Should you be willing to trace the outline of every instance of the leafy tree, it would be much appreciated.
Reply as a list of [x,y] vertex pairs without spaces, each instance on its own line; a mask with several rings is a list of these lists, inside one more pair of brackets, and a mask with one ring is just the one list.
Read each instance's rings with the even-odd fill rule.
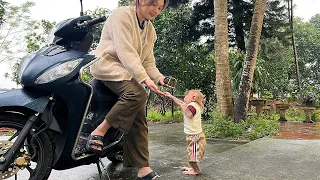
[[[240,83],[243,69],[243,65],[246,59],[246,54],[234,50],[229,53],[230,61],[231,72],[232,82],[232,86],[233,98],[237,98],[236,94],[239,88]],[[265,68],[265,64],[269,64],[259,57],[257,59],[257,63],[255,67],[252,84],[252,86],[250,94],[256,93],[260,93],[264,91],[264,87],[267,83],[268,85],[267,79],[269,74],[266,72],[268,72]]]
[[3,23],[4,21],[3,16],[4,18],[4,14],[5,16],[7,2],[0,0],[0,28]]
[[156,58],[157,66],[164,75],[172,76],[178,79],[179,81],[178,91],[183,92],[187,89],[201,89],[204,94],[205,94],[207,102],[211,101],[214,97],[215,81],[215,64],[213,55],[208,53],[213,50],[198,43],[188,42],[185,37],[188,30],[187,23],[191,16],[192,10],[189,5],[182,4],[176,9],[170,8],[161,13],[153,23],[157,33],[157,40],[154,49],[154,53]]
[[127,6],[133,3],[133,0],[119,0],[118,3],[118,7],[123,6]]
[[[109,9],[105,8],[101,8],[97,7],[97,8],[93,10],[89,10],[84,13],[85,15],[89,15],[93,18],[95,18],[105,16],[108,18],[111,12]],[[99,24],[94,26],[93,32],[93,36],[94,40],[92,46],[91,45],[91,50],[97,49],[96,48],[100,40],[102,30],[104,22]],[[120,4],[120,1],[119,2]]]
[[296,19],[295,32],[295,34],[297,42],[297,50],[299,57],[299,66],[301,74],[302,85],[306,84],[307,83],[311,85],[316,85],[320,83],[320,47],[319,48],[320,40],[320,30],[314,26],[315,25],[308,22],[304,22],[299,19]]
[[182,4],[187,4],[191,1],[189,0],[169,0],[169,2],[168,7],[171,8],[177,8]]
[[154,22],[154,26],[156,30],[157,34],[157,40],[155,45],[154,52],[157,62],[158,67],[162,73],[176,77],[184,70],[177,69],[180,62],[186,60],[177,58],[179,57],[183,57],[184,52],[182,51],[184,48],[183,46],[185,42],[184,35],[188,28],[185,25],[189,18],[191,13],[191,8],[185,5],[181,5],[179,9],[167,9],[157,17],[157,18]]
[[[281,41],[276,38],[269,38],[265,39],[261,39],[260,48],[259,56],[263,59],[262,66],[267,74],[263,75],[265,81],[259,85],[260,92],[267,91],[271,92],[274,97],[284,98],[288,94],[292,92],[296,89],[294,84],[295,80],[295,70],[293,58],[293,52],[291,46],[284,45]],[[259,60],[257,65],[259,65]]]
[[[26,49],[27,53],[31,53],[31,52],[39,50],[42,47],[48,45],[48,41],[47,41],[49,33],[55,24],[55,22],[52,23],[46,20],[41,20],[40,22],[36,21],[32,21],[35,23],[32,25],[33,29],[30,29],[30,32],[27,32],[27,35],[25,35]],[[19,84],[17,76],[19,75],[17,73],[20,62],[20,58],[15,61],[15,62],[11,69],[12,70],[12,74],[7,73],[6,72],[5,77],[10,78],[15,82]]]
[[[253,11],[255,1],[239,0],[229,0],[229,42],[231,46],[236,46],[242,51],[246,52],[245,40],[249,33]],[[213,0],[202,0],[194,3],[193,7],[194,9],[190,20],[188,24],[189,32],[187,37],[192,40],[195,41],[204,36],[208,37],[206,41],[207,44],[212,47],[213,46],[214,28],[213,18],[214,14],[213,9]],[[288,25],[288,20],[287,9],[284,3],[280,0],[273,0],[267,2],[267,3],[261,36],[263,38],[277,37],[284,42],[288,43],[287,30]]]
[[320,14],[315,14],[317,15],[312,16],[309,22],[315,26],[315,28],[319,29],[320,31]]
[[52,28],[53,28],[56,23],[55,22],[51,22],[47,20],[41,20],[40,22],[36,22],[33,27],[34,27],[34,30],[26,35],[25,37],[27,44],[27,52],[29,53],[38,50],[42,47],[48,45],[48,37]]
[[36,22],[30,19],[30,8],[35,4],[32,2],[26,2],[18,6],[10,5],[9,3],[4,6],[6,11],[3,17],[4,21],[1,27],[0,38],[0,63],[5,61],[16,61],[19,57],[19,53],[23,51],[23,40],[25,33],[30,32],[33,27],[32,25]]

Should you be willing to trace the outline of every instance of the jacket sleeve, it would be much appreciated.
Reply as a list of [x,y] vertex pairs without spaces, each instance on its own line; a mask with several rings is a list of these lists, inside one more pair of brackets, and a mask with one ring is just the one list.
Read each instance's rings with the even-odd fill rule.
[[133,37],[134,29],[134,24],[131,23],[131,19],[130,15],[126,12],[120,11],[114,11],[112,20],[111,25],[112,26],[111,37],[113,40],[116,51],[116,53],[119,59],[123,65],[138,83],[142,83],[144,81],[149,78],[145,68],[143,66],[139,55],[136,50],[133,46],[134,41]]
[[159,79],[164,76],[159,72],[159,71],[157,67],[156,68],[155,60],[153,52],[153,49],[152,49],[150,54],[147,57],[143,63],[144,68],[146,69],[147,73],[152,80],[156,83],[158,83]]

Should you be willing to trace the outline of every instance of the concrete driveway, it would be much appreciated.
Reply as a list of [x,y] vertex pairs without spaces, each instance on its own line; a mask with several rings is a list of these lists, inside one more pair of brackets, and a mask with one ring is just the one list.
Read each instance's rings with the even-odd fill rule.
[[[185,136],[183,132],[183,124],[156,124],[149,126],[149,138],[150,160],[151,165],[154,171],[156,171],[161,177],[157,179],[177,179],[182,177],[181,173],[178,168],[180,166],[187,166],[186,157],[186,151]],[[70,180],[100,180],[96,165],[92,164],[75,168],[69,170],[59,171],[53,170],[48,180],[59,180],[63,179]],[[110,179],[113,180],[134,180],[136,177],[136,168],[123,168],[121,164],[112,164],[106,157],[102,161],[106,166],[103,172],[103,178],[106,180]],[[243,144],[244,143],[221,141],[209,141],[207,146],[206,161],[210,159],[212,155],[221,153]],[[202,179],[211,176],[204,175]]]
[[[186,151],[185,138],[183,132],[183,124],[165,124],[163,125],[151,125],[149,129],[149,135],[150,142],[149,146],[150,152],[150,159],[152,168],[160,175],[159,180],[173,180],[184,179],[211,180],[215,179],[220,180],[312,180],[320,180],[319,168],[320,166],[320,140],[314,140],[282,139],[274,138],[264,138],[247,143],[243,143],[228,141],[208,140],[206,155],[204,160],[200,165],[202,169],[202,174],[197,176],[191,176],[183,175],[178,167],[188,165],[185,157]],[[49,179],[50,180],[100,180],[96,166],[93,164],[62,171],[57,171],[53,170]],[[104,180],[134,180],[136,177],[136,169],[132,168],[123,168],[121,164],[116,165],[110,163],[106,158],[102,160],[106,166],[103,172],[103,176]]]

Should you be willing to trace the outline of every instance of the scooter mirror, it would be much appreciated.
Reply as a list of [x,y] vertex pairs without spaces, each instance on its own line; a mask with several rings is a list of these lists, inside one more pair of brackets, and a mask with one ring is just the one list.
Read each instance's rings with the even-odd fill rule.
[[83,16],[84,12],[83,14],[83,5],[82,0],[80,0],[81,9],[80,12],[80,16]]

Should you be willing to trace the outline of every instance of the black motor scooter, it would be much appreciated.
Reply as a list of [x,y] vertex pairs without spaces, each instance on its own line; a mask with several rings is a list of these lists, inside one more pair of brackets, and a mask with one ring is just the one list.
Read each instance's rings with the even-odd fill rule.
[[101,176],[100,158],[106,157],[113,162],[122,162],[122,133],[113,128],[109,129],[104,138],[104,147],[102,153],[98,154],[87,153],[85,149],[86,137],[103,121],[105,116],[119,97],[103,85],[102,81],[95,80],[86,83],[83,76],[86,69],[97,60],[95,56],[88,53],[93,41],[92,31],[94,25],[105,21],[107,17],[93,19],[89,16],[82,16],[65,20],[56,25],[53,33],[52,44],[28,55],[21,61],[18,71],[18,78],[22,88],[0,94],[0,171],[2,180],[14,176],[18,179],[18,172],[23,170],[29,172],[31,180],[43,180],[48,178],[52,169],[63,170],[87,164],[96,163]]

